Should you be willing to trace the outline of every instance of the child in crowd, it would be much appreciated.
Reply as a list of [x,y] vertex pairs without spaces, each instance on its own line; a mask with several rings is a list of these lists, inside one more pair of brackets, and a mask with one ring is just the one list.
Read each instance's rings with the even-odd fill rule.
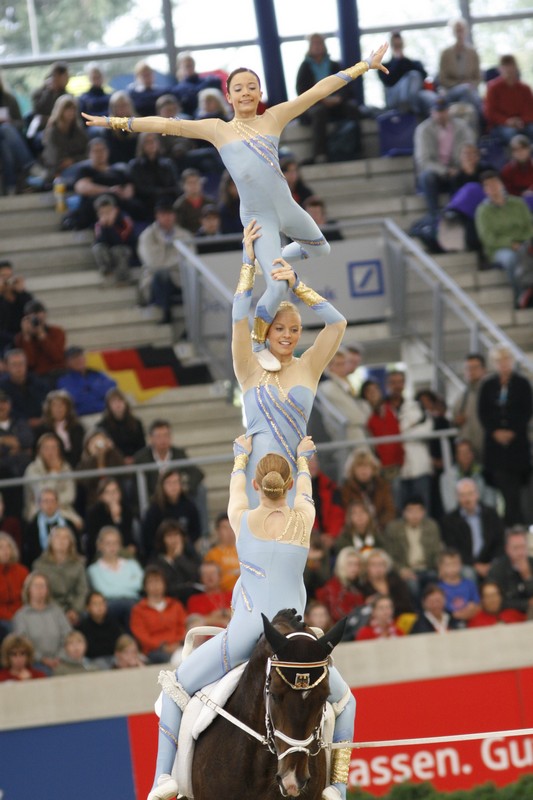
[[220,513],[216,519],[215,524],[215,529],[216,543],[206,554],[204,558],[204,562],[212,562],[218,564],[220,571],[220,585],[223,591],[232,591],[240,573],[240,566],[236,548],[234,532],[229,522],[227,513]]
[[133,637],[128,634],[123,634],[118,639],[115,646],[113,668],[117,669],[134,668],[141,667],[146,665],[146,658],[140,652],[137,643]]
[[99,592],[93,590],[88,597],[85,616],[78,626],[81,633],[85,636],[87,643],[87,657],[100,669],[111,668],[116,643],[123,631],[118,622],[108,614],[108,607],[105,597]]
[[2,670],[0,668],[0,682],[9,681],[19,681],[47,677],[45,673],[33,667],[34,655],[34,648],[32,642],[27,637],[12,633],[7,636],[3,641],[0,653]]
[[87,641],[83,633],[77,630],[73,630],[66,636],[63,649],[59,658],[59,664],[53,669],[53,676],[80,674],[96,670],[99,668],[87,658]]
[[94,202],[94,206],[98,220],[94,230],[95,242],[92,248],[94,258],[103,278],[118,283],[129,283],[129,268],[135,249],[136,239],[132,219],[119,208],[116,198],[110,194],[105,194],[98,197]]
[[393,602],[391,598],[377,593],[374,597],[371,603],[371,613],[369,623],[361,627],[356,634],[356,641],[362,641],[387,638],[394,638],[405,634],[395,623],[395,612]]
[[480,601],[478,589],[473,580],[462,577],[462,560],[458,551],[450,548],[442,552],[438,559],[438,586],[443,590],[446,600],[445,609],[457,622],[461,623],[460,627],[466,627],[467,622],[477,614],[480,608]]

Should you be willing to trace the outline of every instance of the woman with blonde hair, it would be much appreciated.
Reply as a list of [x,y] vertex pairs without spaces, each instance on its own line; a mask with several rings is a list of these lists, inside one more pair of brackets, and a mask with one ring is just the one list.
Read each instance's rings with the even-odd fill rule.
[[390,483],[380,475],[381,464],[367,448],[356,448],[347,460],[345,468],[345,479],[342,485],[342,502],[346,506],[353,501],[363,501],[379,525],[382,530],[385,525],[396,517],[396,512]]
[[60,513],[80,531],[83,523],[74,506],[76,495],[76,484],[72,478],[54,477],[71,471],[71,467],[66,460],[61,439],[55,432],[49,432],[41,435],[37,442],[35,459],[28,466],[23,477],[41,478],[41,480],[26,484],[25,489],[24,517],[27,521],[31,520],[38,511],[40,495],[44,488],[52,488],[57,493]]
[[88,156],[88,138],[87,133],[79,117],[77,101],[72,95],[64,94],[57,98],[54,105],[43,135],[44,148],[42,155],[42,160],[47,170],[47,175],[49,182],[60,175],[65,182],[72,182],[75,176],[76,165]]
[[326,605],[334,622],[339,620],[364,603],[364,597],[361,591],[359,581],[362,560],[360,554],[355,547],[346,546],[340,550],[335,563],[333,576],[321,587],[316,592],[316,598]]
[[77,551],[75,539],[71,530],[65,526],[55,526],[50,532],[47,548],[33,564],[33,568],[47,577],[52,600],[62,608],[67,618],[72,625],[77,625],[84,612],[89,588],[83,561]]
[[394,569],[393,562],[391,558],[385,550],[378,548],[373,548],[365,553],[363,558],[360,585],[361,590],[365,598],[365,602],[369,602],[376,595],[388,596],[392,599],[396,615],[411,614],[415,611],[409,587],[406,583]]
[[65,456],[71,467],[76,467],[82,453],[85,430],[76,413],[72,396],[65,390],[59,389],[48,392],[43,405],[43,422],[35,431],[35,440],[39,439],[42,434],[51,432],[56,434],[61,440]]
[[54,668],[59,664],[59,655],[66,636],[71,631],[71,626],[63,610],[52,600],[47,576],[40,572],[34,571],[27,576],[24,583],[22,595],[23,605],[17,612],[13,619],[13,628],[15,633],[28,637],[34,646],[37,667],[49,675]]
[[[175,756],[182,713],[190,695],[208,683],[212,682],[249,657],[263,629],[262,614],[270,619],[282,608],[293,608],[303,616],[306,601],[303,577],[315,513],[311,497],[311,484],[308,461],[315,449],[310,437],[303,438],[297,449],[297,474],[294,507],[287,504],[287,494],[293,483],[291,464],[279,453],[267,453],[258,462],[252,484],[259,497],[259,506],[250,508],[246,490],[246,468],[251,451],[251,439],[240,435],[234,446],[235,460],[230,482],[228,516],[236,537],[241,567],[241,577],[233,596],[234,614],[226,629],[202,645],[183,661],[175,673],[161,673],[160,680],[163,689],[158,752],[154,785],[147,800],[168,800],[177,794],[177,784],[170,776]],[[329,679],[332,699],[336,701],[347,700],[336,719],[334,741],[348,741],[353,734],[355,703],[344,682],[335,668],[330,668]],[[334,783],[338,796],[345,796],[346,785]]]

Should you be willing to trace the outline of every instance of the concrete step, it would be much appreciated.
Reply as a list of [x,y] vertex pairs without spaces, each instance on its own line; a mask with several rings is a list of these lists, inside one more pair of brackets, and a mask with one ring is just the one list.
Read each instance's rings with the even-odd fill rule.
[[110,324],[104,327],[86,328],[81,328],[77,330],[68,330],[68,344],[81,346],[88,350],[117,349],[146,345],[163,346],[171,346],[172,339],[169,325],[156,325],[152,323],[141,325],[137,322],[126,325],[116,325]]
[[15,232],[20,232],[20,236],[24,236],[31,232],[31,235],[46,233],[58,229],[60,217],[53,208],[44,207],[37,209],[13,212],[9,213],[4,211],[0,212],[0,232],[2,236],[7,235],[11,236]]

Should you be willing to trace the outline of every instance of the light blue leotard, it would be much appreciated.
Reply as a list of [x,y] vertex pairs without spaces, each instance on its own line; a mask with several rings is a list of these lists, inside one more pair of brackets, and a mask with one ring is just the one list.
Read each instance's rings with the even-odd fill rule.
[[[244,227],[255,218],[261,227],[262,236],[255,242],[255,254],[264,271],[267,289],[258,302],[255,314],[270,322],[287,290],[286,283],[272,281],[270,274],[273,261],[281,255],[286,259],[297,259],[329,254],[330,247],[316,223],[309,215],[293,198],[279,164],[278,147],[279,137],[257,134],[250,140],[234,141],[223,145],[219,152],[224,163],[234,180],[240,196],[240,216]],[[281,249],[280,232],[285,233],[293,242]]]

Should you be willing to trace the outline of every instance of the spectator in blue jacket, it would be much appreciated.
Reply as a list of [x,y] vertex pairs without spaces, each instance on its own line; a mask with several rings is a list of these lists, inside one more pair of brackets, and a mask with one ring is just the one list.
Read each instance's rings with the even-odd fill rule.
[[105,408],[105,397],[108,390],[117,386],[116,382],[103,373],[87,367],[85,352],[81,347],[74,346],[67,349],[65,355],[67,370],[58,380],[57,387],[67,391],[73,399],[78,416],[102,412]]

